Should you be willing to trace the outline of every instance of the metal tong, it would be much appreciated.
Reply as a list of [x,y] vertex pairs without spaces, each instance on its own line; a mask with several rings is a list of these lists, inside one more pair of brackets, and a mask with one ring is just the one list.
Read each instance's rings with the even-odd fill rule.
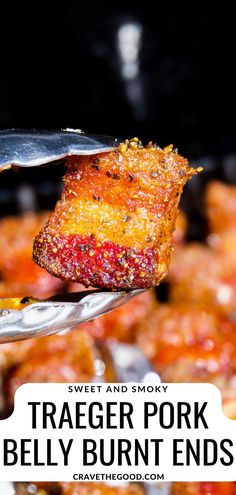
[[68,156],[76,155],[77,156],[98,154],[111,151],[123,140],[112,137],[87,134],[78,129],[68,129],[56,131],[50,130],[24,130],[12,129],[0,131],[0,172],[12,166],[23,167],[37,167],[45,164],[56,163],[60,160]]
[[[141,292],[141,290],[119,291],[100,290],[69,294],[64,294],[44,301],[32,300],[22,310],[8,309],[9,300],[0,300],[0,315],[0,343],[21,340],[33,337],[53,334],[67,328],[75,326],[106,313],[125,303],[132,297]],[[13,166],[20,167],[36,167],[48,164],[55,164],[65,157],[73,155],[91,155],[112,151],[122,140],[107,136],[90,135],[79,130],[67,129],[58,131],[17,130],[16,129],[0,131],[0,172]]]
[[[0,343],[12,342],[30,338],[49,335],[73,327],[102,315],[116,308],[130,300],[134,296],[143,291],[141,290],[120,291],[102,290],[93,290],[89,291],[59,295],[47,300],[30,300],[23,309],[7,309],[8,304],[11,306],[15,299],[0,299],[0,302],[4,309],[0,309]],[[24,298],[22,301],[28,299]]]

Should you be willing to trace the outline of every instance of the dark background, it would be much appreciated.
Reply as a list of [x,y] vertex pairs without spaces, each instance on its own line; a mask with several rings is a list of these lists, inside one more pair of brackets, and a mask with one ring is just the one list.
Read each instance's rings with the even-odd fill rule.
[[[131,137],[136,134],[145,139],[153,138],[163,145],[172,142],[186,154],[194,155],[227,152],[236,148],[235,135],[235,91],[236,87],[235,66],[235,17],[223,4],[219,9],[207,8],[195,3],[178,2],[168,3],[168,8],[163,8],[159,2],[137,2],[71,1],[57,2],[32,2],[24,8],[24,2],[3,2],[1,9],[1,78],[0,105],[0,127],[38,127],[42,128],[79,127],[92,132]],[[138,93],[133,99],[127,93],[127,83],[122,76],[117,39],[119,27],[128,23],[138,23],[142,31],[139,55],[139,72],[132,89]]]
[[[211,175],[213,169],[221,177],[231,180],[235,178],[235,167],[234,154],[236,150],[235,127],[235,91],[236,87],[235,54],[236,39],[234,14],[227,9],[227,4],[212,8],[201,3],[173,2],[164,7],[160,2],[117,2],[68,0],[59,2],[32,2],[26,7],[23,2],[4,2],[1,6],[1,29],[0,128],[22,127],[27,128],[81,128],[85,131],[124,137],[138,136],[145,141],[152,139],[162,146],[172,143],[185,155],[197,164],[204,162],[205,172]],[[128,80],[124,75],[124,61],[118,43],[119,33],[126,24],[138,27],[140,37],[138,54],[135,60],[138,70],[135,76]],[[35,170],[30,180],[38,179],[39,172]],[[126,49],[123,41],[123,51],[130,48],[128,42]],[[52,178],[52,171],[47,171],[48,176]],[[4,182],[10,181],[7,173]]]

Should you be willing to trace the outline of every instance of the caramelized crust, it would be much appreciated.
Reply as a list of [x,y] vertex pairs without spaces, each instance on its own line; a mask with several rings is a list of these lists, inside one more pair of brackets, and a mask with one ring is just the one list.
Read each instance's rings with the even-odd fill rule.
[[231,254],[219,249],[214,249],[199,243],[190,243],[190,244],[177,247],[173,254],[171,263],[169,269],[168,278],[170,285],[170,295],[172,300],[204,304],[210,306],[215,306],[221,309],[224,313],[229,314],[234,313],[236,309],[236,254],[231,249]]
[[115,288],[143,288],[157,285],[166,274],[170,258],[171,243],[179,200],[184,185],[195,171],[188,166],[188,162],[169,147],[162,150],[150,144],[145,148],[136,140],[125,143],[112,152],[97,156],[72,157],[67,160],[67,172],[64,179],[65,185],[63,194],[48,222],[36,238],[34,244],[34,261],[54,275],[62,279],[79,282],[87,286]]
[[137,331],[137,343],[151,361],[154,367],[160,374],[163,382],[208,382],[216,384],[222,391],[225,398],[232,397],[235,392],[233,381],[236,368],[236,340],[235,325],[222,316],[215,310],[193,305],[174,303],[161,305],[142,323]]

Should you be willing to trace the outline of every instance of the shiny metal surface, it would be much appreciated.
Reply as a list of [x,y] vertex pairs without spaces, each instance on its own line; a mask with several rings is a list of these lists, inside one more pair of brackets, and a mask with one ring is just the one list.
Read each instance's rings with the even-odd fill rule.
[[125,303],[131,298],[143,291],[142,290],[122,291],[113,291],[93,290],[91,291],[81,292],[54,297],[49,300],[41,301],[31,304],[20,310],[4,309],[0,309],[0,343],[11,342],[36,337],[49,335],[80,324],[106,313]]
[[33,167],[42,165],[52,163],[71,155],[90,155],[110,151],[122,141],[108,136],[91,135],[84,133],[80,130],[69,129],[53,131],[35,130],[25,130],[11,129],[9,130],[0,131],[0,171],[9,168],[13,165],[21,167]]
[[110,355],[111,356],[117,382],[122,382],[126,383],[133,382],[142,383],[146,382],[149,383],[151,382],[160,383],[160,376],[155,372],[153,370],[150,363],[143,353],[139,348],[134,345],[127,344],[118,342],[106,342],[106,347],[109,351]]
[[170,495],[171,491],[172,483],[168,482],[152,483],[145,482],[143,485],[144,485],[145,494],[148,495]]

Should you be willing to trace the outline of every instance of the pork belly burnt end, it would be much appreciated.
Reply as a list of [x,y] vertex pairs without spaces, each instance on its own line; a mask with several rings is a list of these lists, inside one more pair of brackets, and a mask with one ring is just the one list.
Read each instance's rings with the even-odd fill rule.
[[208,184],[206,191],[205,204],[206,202],[206,213],[209,227],[210,231],[216,234],[220,234],[228,230],[234,230],[236,227],[236,185],[230,185],[217,181],[213,181]]
[[97,156],[70,157],[67,162],[67,172],[64,178],[65,185],[63,194],[48,222],[36,238],[34,244],[34,260],[42,267],[61,279],[79,282],[87,286],[114,288],[144,288],[157,285],[166,274],[170,258],[171,244],[179,200],[185,183],[196,171],[189,167],[187,160],[183,158],[170,146],[163,150],[151,144],[144,148],[136,139],[124,143],[112,152]]

